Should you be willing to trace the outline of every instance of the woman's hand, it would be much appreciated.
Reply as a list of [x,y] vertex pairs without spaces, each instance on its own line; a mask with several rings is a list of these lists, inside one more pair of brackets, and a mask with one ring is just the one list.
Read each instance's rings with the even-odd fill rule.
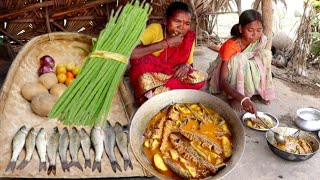
[[182,34],[181,34],[177,36],[168,37],[165,39],[163,40],[166,42],[167,46],[171,48],[174,47],[178,47],[182,42],[184,38]]
[[255,114],[256,116],[257,112],[256,107],[254,103],[250,100],[250,98],[247,99],[242,102],[243,111],[244,110],[252,114]]
[[187,63],[183,63],[183,64],[176,66],[175,69],[176,70],[174,76],[174,78],[181,79],[182,79],[186,78],[188,74],[190,69],[192,69],[191,65]]

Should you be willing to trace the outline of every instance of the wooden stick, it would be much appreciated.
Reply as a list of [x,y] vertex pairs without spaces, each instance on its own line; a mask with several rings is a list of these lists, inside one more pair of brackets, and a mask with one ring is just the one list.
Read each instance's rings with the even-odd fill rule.
[[71,6],[61,9],[51,15],[53,16],[51,17],[55,18],[60,17],[66,15],[70,13],[72,13],[84,10],[90,8],[97,6],[95,5],[110,3],[110,2],[114,2],[117,0],[98,0],[96,1],[91,1],[85,4],[81,4],[73,6]]
[[26,12],[33,11],[36,9],[37,9],[54,5],[54,2],[52,1],[47,1],[40,3],[36,3],[36,4],[23,7],[15,8],[16,9],[11,9],[1,10],[0,13],[0,19],[7,18],[5,17],[15,16]]
[[57,23],[54,21],[53,20],[53,25],[54,25],[61,30],[65,32],[69,32],[67,30],[62,27]]
[[51,33],[52,32],[50,27],[49,16],[48,11],[48,7],[45,8],[45,13],[46,25],[48,33]]
[[16,42],[20,45],[24,45],[22,42],[12,36],[1,28],[0,27],[0,32],[5,35],[9,37],[11,39]]

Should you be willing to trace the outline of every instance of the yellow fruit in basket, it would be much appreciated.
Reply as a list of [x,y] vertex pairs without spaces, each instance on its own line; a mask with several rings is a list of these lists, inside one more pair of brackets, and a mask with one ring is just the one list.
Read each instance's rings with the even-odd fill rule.
[[64,75],[67,71],[66,67],[64,65],[60,66],[58,65],[56,68],[56,74],[64,73]]
[[67,71],[72,71],[76,66],[74,62],[69,62],[71,63],[68,63],[66,67]]
[[77,76],[79,74],[80,68],[78,67],[76,67],[71,71],[74,76]]
[[74,79],[75,78],[67,78],[65,82],[65,85],[68,86],[71,84]]
[[64,83],[66,81],[67,77],[68,76],[64,73],[59,73],[58,75],[57,73],[57,78],[59,83]]

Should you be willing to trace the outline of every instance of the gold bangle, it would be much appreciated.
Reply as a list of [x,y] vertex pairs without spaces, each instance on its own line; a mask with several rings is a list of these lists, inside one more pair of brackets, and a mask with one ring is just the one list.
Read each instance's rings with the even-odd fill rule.
[[245,97],[241,100],[241,104],[240,102],[241,106],[243,106],[243,102],[248,99],[250,99],[250,97]]

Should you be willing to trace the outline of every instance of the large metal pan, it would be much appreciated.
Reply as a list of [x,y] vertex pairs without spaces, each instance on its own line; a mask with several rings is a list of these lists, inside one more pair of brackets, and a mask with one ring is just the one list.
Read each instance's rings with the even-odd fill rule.
[[211,108],[217,112],[224,117],[228,124],[232,134],[233,152],[231,159],[227,162],[227,166],[217,174],[213,178],[221,178],[225,176],[232,171],[240,160],[244,150],[244,146],[245,140],[244,130],[241,122],[239,118],[236,114],[230,107],[230,106],[218,98],[214,96],[204,92],[193,90],[171,90],[173,91],[166,92],[153,97],[146,102],[138,109],[133,118],[131,122],[130,133],[130,138],[131,146],[135,155],[137,159],[142,165],[146,169],[151,173],[157,177],[161,179],[169,179],[168,177],[163,175],[156,170],[149,161],[145,155],[143,148],[144,137],[143,135],[145,131],[147,124],[152,117],[162,109],[167,106],[174,103],[201,103],[206,106]]

